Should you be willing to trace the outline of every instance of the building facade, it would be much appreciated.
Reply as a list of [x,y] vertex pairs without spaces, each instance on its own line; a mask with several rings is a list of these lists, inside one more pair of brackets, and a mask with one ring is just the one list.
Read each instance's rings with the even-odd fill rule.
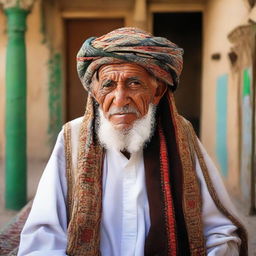
[[[27,159],[48,159],[57,135],[64,123],[83,114],[86,100],[86,93],[79,82],[76,72],[76,54],[85,39],[91,36],[97,36],[119,27],[126,26],[136,26],[151,32],[156,35],[167,37],[185,50],[184,57],[184,69],[181,79],[181,83],[176,95],[178,108],[182,114],[192,122],[203,144],[219,169],[226,185],[250,203],[251,197],[255,183],[253,179],[252,157],[254,145],[253,121],[254,63],[254,1],[244,0],[112,0],[90,0],[86,1],[78,0],[55,0],[19,1],[1,0],[3,10],[0,14],[0,146],[0,158],[4,160],[6,153],[5,147],[6,137],[6,77],[6,64],[8,41],[8,16],[5,11],[12,7],[30,10],[26,19],[27,28],[25,34],[27,66],[26,100],[27,106]],[[17,2],[22,3],[17,6]]]

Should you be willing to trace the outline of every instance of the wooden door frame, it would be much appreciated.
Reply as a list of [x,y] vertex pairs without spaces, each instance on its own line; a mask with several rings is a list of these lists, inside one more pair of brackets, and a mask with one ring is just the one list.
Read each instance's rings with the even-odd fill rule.
[[73,19],[92,18],[96,18],[94,19],[101,18],[120,18],[124,19],[125,23],[125,26],[130,23],[130,16],[131,16],[129,11],[87,11],[63,11],[62,14],[61,13],[63,19]]

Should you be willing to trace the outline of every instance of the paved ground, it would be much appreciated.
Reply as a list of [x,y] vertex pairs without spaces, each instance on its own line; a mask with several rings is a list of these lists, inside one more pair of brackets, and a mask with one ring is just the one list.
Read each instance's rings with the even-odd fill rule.
[[[241,217],[247,228],[249,236],[249,256],[256,256],[256,216],[249,216],[248,213],[249,209],[244,202],[232,196],[232,200],[240,213]],[[45,161],[38,162],[30,161],[28,165],[28,178],[29,176],[28,185],[28,198],[31,199],[35,193],[38,182],[43,170],[46,163]],[[4,209],[4,167],[3,162],[0,161],[0,228],[8,222],[17,212],[13,211],[8,211]]]
[[233,194],[231,193],[230,192],[231,198],[239,213],[243,222],[246,227],[248,232],[249,246],[249,256],[256,256],[256,216],[249,216],[248,212],[249,212],[248,206],[241,200],[231,195]]
[[[46,161],[29,161],[28,166],[28,189],[27,194],[28,192],[28,200],[32,199],[36,191],[37,186],[41,175],[43,170],[46,163]],[[4,203],[4,182],[5,178],[4,173],[4,166],[3,161],[0,161],[0,228],[8,222],[8,221],[18,212],[9,210],[5,210]]]

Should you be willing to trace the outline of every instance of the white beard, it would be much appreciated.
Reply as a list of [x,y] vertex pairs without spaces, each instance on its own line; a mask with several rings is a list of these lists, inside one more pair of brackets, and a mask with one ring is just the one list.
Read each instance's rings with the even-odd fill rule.
[[154,130],[155,122],[155,118],[156,106],[150,103],[148,112],[143,118],[136,120],[132,126],[129,130],[118,130],[114,128],[110,121],[106,119],[104,115],[102,110],[98,107],[98,127],[97,134],[101,145],[107,149],[112,149],[119,151],[126,151],[130,153],[138,152],[141,148],[142,149],[146,142],[150,140]]

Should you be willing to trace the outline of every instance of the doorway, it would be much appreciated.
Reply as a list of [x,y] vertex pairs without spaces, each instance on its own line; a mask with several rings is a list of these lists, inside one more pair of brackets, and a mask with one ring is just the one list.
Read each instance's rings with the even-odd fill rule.
[[83,115],[85,110],[85,106],[87,97],[87,93],[83,87],[78,77],[76,66],[76,56],[78,51],[86,39],[93,36],[97,37],[101,35],[105,34],[117,28],[124,26],[124,19],[120,18],[87,18],[83,19],[68,19],[65,21],[66,47],[66,122]]
[[180,79],[180,83],[176,92],[175,93],[175,98],[178,111],[181,114],[191,122],[198,136],[200,135],[200,122],[201,100],[201,88],[202,66],[202,12],[167,12],[165,13],[154,13],[153,18],[154,19],[153,26],[153,34],[156,36],[162,36],[167,38],[178,45],[180,47],[184,49],[184,59],[183,70]]

